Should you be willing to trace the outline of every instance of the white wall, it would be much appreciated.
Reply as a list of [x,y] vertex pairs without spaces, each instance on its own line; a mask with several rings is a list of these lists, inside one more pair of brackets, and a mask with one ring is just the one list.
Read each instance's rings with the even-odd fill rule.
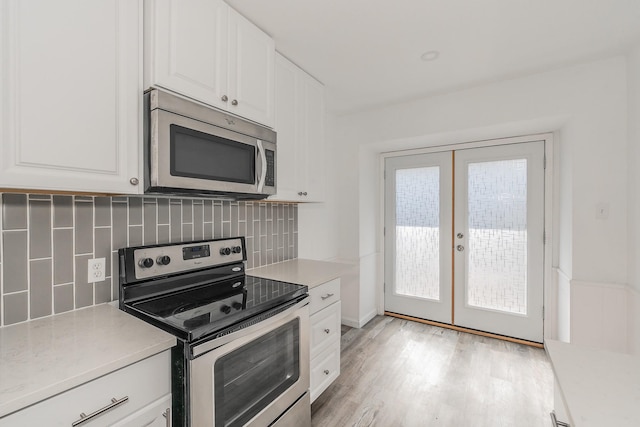
[[[557,131],[559,148],[559,215],[555,237],[558,243],[556,260],[562,273],[570,279],[594,283],[619,284],[627,282],[627,197],[627,109],[626,82],[627,64],[624,56],[496,83],[458,92],[342,117],[336,122],[338,150],[341,159],[336,179],[339,196],[337,203],[340,239],[353,238],[354,231],[359,245],[355,248],[352,242],[338,242],[343,256],[359,260],[380,253],[380,243],[376,240],[379,203],[378,161],[376,153],[404,149],[553,131]],[[375,283],[360,282],[360,301],[343,301],[343,306],[349,304],[370,305],[369,297],[379,293]],[[607,220],[595,219],[596,205],[600,202],[609,203],[609,216]],[[368,277],[377,277],[373,271]],[[364,316],[366,308],[358,313]]]
[[629,282],[631,286],[629,302],[631,317],[630,333],[632,338],[630,344],[630,349],[637,354],[640,354],[640,170],[640,112],[640,45],[629,54],[627,73],[628,85],[628,124],[629,138],[628,173],[629,184],[628,188],[629,208],[629,256],[628,269]]

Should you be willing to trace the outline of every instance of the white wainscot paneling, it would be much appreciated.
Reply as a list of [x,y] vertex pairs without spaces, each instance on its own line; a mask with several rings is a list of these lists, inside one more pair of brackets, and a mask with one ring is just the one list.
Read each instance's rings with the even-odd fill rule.
[[570,318],[571,325],[570,329],[571,343],[599,348],[624,353],[628,352],[629,336],[628,298],[629,288],[624,285],[589,282],[572,280],[570,297],[571,301]]

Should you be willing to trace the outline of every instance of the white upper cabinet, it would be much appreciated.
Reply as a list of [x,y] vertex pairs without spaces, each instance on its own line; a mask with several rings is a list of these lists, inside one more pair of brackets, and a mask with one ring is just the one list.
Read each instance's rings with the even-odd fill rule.
[[325,193],[324,121],[325,117],[324,90],[323,85],[281,55],[276,54],[276,110],[277,154],[277,194],[269,200],[308,202],[320,202],[324,200]]
[[141,126],[142,78],[142,2],[129,0],[29,0],[3,0],[0,4],[0,57],[1,63],[0,100],[0,188],[109,193],[138,193],[141,186],[130,183],[139,180]]
[[145,0],[145,87],[158,86],[271,127],[274,121],[274,65],[275,49],[273,39],[220,0]]

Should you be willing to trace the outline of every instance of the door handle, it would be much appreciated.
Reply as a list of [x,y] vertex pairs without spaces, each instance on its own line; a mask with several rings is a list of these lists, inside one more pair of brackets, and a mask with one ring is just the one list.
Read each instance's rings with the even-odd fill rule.
[[256,144],[261,161],[261,173],[259,178],[257,191],[260,193],[262,192],[265,182],[267,171],[267,165],[266,154],[261,140],[257,140]]

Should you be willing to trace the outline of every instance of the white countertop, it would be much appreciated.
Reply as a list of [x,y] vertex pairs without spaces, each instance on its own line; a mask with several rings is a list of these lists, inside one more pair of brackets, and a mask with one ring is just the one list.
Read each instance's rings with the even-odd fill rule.
[[578,346],[548,339],[545,344],[558,384],[569,413],[571,427],[601,427],[605,426],[626,427],[640,427],[640,357],[631,355]]
[[102,304],[86,308],[10,326],[0,328],[0,417],[45,399],[173,347],[176,343],[175,337],[108,304]]
[[351,264],[303,259],[296,259],[261,267],[247,270],[245,274],[274,280],[305,285],[311,288],[339,277],[345,274],[348,270],[354,268]]

